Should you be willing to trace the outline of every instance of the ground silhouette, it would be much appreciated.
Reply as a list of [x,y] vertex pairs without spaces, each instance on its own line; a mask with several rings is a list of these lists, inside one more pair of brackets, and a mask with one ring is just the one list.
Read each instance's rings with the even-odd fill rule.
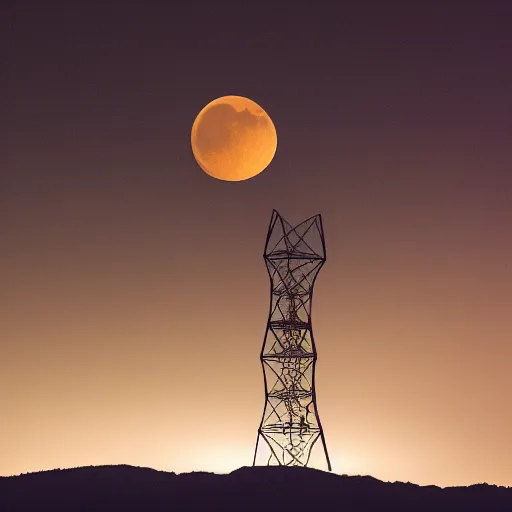
[[435,486],[420,486],[409,483],[386,483],[368,476],[342,476],[312,469],[288,467],[243,467],[227,475],[199,472],[182,474],[168,473],[151,469],[121,465],[90,467],[47,471],[0,478],[0,510],[7,512],[64,511],[92,511],[96,512],[127,511],[241,511],[333,511],[354,512],[367,511],[506,512],[512,512],[512,488],[483,484],[461,487],[440,488]]

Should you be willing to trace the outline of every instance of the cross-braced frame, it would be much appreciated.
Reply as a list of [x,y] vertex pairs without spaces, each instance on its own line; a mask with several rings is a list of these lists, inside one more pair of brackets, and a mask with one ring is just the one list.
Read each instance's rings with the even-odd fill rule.
[[330,472],[331,466],[317,408],[315,389],[315,365],[317,357],[311,322],[311,308],[314,284],[319,271],[326,260],[324,236],[321,215],[316,215],[293,227],[274,210],[272,216],[265,244],[264,258],[270,278],[271,288],[270,309],[261,356],[265,385],[265,405],[256,443],[253,465],[307,466],[317,441],[321,441],[327,467]]

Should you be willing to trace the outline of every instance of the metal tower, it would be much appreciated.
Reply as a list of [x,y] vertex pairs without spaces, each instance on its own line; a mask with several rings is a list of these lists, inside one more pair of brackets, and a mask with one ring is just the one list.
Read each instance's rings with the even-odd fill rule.
[[307,466],[315,444],[320,438],[327,467],[331,472],[331,466],[317,408],[314,380],[317,356],[311,322],[311,310],[314,282],[319,271],[326,260],[324,238],[321,215],[316,215],[293,227],[281,217],[277,211],[273,210],[265,246],[264,257],[271,283],[270,311],[260,359],[263,367],[266,400],[255,449],[253,465]]

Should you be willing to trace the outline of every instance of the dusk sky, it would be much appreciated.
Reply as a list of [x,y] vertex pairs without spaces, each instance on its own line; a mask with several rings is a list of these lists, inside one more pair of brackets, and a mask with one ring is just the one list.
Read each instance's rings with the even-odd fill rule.
[[[1,8],[3,72],[0,295],[0,475],[89,465],[127,464],[179,472],[196,470],[226,472],[251,463],[265,398],[260,356],[269,308],[269,281],[262,255],[272,208],[293,224],[322,213],[328,258],[315,284],[313,323],[318,359],[316,370],[317,404],[335,473],[368,474],[380,479],[446,486],[485,482],[512,487],[512,2],[340,2],[341,8],[315,7],[315,1],[278,8],[189,7],[167,2],[9,2]],[[267,110],[277,130],[278,144],[274,160],[262,174],[243,182],[222,182],[204,173],[194,160],[189,139],[194,118],[207,103],[223,95],[247,96]]]

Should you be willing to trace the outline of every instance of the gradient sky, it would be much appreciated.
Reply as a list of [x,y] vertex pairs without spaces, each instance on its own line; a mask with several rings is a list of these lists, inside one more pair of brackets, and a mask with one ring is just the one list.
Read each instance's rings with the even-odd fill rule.
[[[259,357],[268,314],[269,282],[261,254],[273,207],[294,224],[318,212],[323,215],[328,259],[316,282],[312,321],[319,355],[316,384],[319,411],[335,472],[445,486],[485,482],[512,486],[512,115],[512,3],[503,1],[416,3],[358,2],[338,9],[302,7],[253,9],[172,7],[162,2],[18,2],[2,7],[2,47],[6,50],[2,120],[1,237],[0,475],[55,468],[122,463],[179,472],[195,470],[226,472],[251,462],[264,401],[264,386]],[[278,150],[270,167],[254,179],[238,183],[214,180],[199,169],[190,149],[190,130],[196,114],[213,98],[230,94],[250,97],[270,113],[278,133]]]

